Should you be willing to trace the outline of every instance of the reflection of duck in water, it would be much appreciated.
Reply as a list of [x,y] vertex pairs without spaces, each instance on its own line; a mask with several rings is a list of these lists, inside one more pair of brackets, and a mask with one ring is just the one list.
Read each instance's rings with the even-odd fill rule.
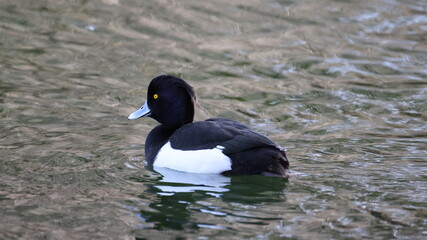
[[230,184],[230,178],[219,174],[203,174],[189,173],[167,169],[169,168],[154,167],[154,170],[162,175],[162,179],[158,182],[160,183],[154,186],[161,190],[164,195],[180,192],[184,192],[205,191],[215,193],[225,192],[229,190],[223,187]]
[[199,173],[220,173],[226,175],[254,175],[259,174],[271,176],[289,177],[289,164],[284,149],[268,138],[233,120],[215,118],[193,123],[194,113],[194,105],[196,98],[193,88],[181,79],[173,76],[163,75],[153,79],[149,85],[146,102],[141,108],[130,115],[128,119],[135,119],[146,116],[151,117],[161,123],[149,133],[145,145],[145,153],[147,162],[155,167],[164,167],[184,172]]
[[[274,178],[262,176],[234,176],[228,177],[217,174],[200,174],[179,172],[165,168],[154,168],[154,170],[162,175],[159,179],[145,183],[148,188],[147,192],[158,195],[146,206],[139,209],[138,215],[145,223],[145,228],[182,230],[186,229],[213,228],[217,229],[234,228],[229,223],[230,219],[239,219],[239,226],[247,224],[251,227],[255,224],[262,225],[274,223],[283,219],[274,212],[270,214],[263,209],[264,203],[286,202],[285,190],[289,180],[282,178]],[[141,194],[142,200],[146,199]]]

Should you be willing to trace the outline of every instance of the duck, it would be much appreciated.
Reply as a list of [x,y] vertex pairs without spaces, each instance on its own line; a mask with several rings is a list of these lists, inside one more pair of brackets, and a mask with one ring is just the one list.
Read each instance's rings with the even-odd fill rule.
[[220,174],[225,176],[244,175],[260,175],[289,178],[289,162],[284,149],[266,136],[255,131],[244,124],[233,120],[221,118],[210,118],[206,120],[194,122],[195,108],[198,100],[194,90],[187,82],[178,77],[170,75],[161,75],[154,78],[149,84],[145,103],[137,110],[128,116],[129,121],[145,117],[149,117],[160,123],[150,131],[145,142],[145,156],[147,164],[154,167],[171,169],[176,171],[200,174]]

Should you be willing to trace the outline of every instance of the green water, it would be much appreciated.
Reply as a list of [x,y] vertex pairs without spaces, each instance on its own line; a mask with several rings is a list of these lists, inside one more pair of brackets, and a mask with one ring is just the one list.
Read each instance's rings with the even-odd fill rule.
[[[412,0],[336,1],[278,1],[141,1],[133,0],[53,1],[4,0],[0,2],[0,239],[419,239],[427,239],[427,2]],[[157,124],[153,119],[127,120],[127,116],[144,102],[148,81],[160,74],[172,74],[182,77],[194,87],[199,99],[196,119],[223,117],[241,121],[286,147],[292,170],[301,174],[290,180],[257,176],[230,177],[176,173],[162,169],[150,170],[144,161],[144,142],[148,132]]]

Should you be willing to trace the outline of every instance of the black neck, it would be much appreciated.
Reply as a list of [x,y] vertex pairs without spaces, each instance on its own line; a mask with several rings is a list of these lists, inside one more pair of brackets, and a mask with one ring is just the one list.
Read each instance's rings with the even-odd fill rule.
[[156,126],[149,134],[146,139],[145,146],[145,157],[148,164],[151,165],[153,164],[155,159],[156,155],[162,146],[169,140],[170,136],[174,133],[176,129],[174,127],[173,129],[164,127],[161,123],[161,125]]

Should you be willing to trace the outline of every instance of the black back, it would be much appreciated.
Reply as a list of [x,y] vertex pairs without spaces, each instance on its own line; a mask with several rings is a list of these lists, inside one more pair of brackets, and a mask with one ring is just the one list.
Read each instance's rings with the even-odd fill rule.
[[186,125],[177,130],[170,139],[172,147],[176,149],[186,150],[209,149],[214,148],[219,145],[224,147],[223,153],[227,155],[233,153],[242,151],[256,147],[268,147],[266,146],[276,147],[277,145],[268,138],[252,130],[243,124],[232,120],[219,118],[212,118],[207,120]]

